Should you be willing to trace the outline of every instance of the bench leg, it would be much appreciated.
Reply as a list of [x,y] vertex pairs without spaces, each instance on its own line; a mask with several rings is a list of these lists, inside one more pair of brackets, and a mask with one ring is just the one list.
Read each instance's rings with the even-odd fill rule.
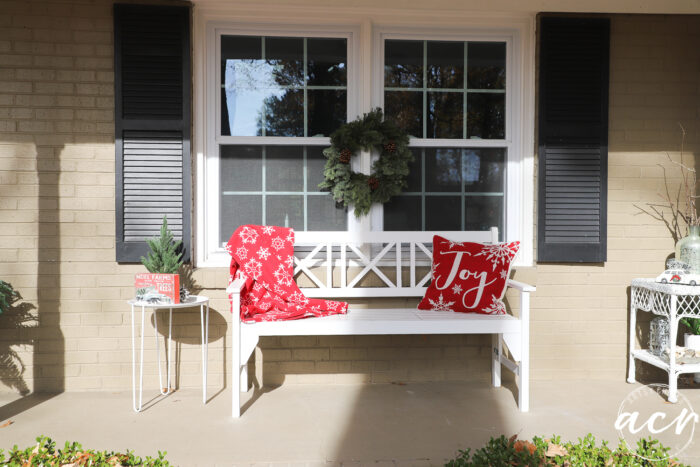
[[245,364],[241,366],[240,375],[240,391],[242,392],[246,392],[249,390],[248,381],[249,380],[248,375],[248,366],[249,365]]
[[529,351],[529,297],[530,293],[521,293],[521,308],[520,312],[521,330],[521,360],[518,366],[518,404],[521,412],[529,412],[529,372],[530,368]]
[[501,363],[502,349],[502,334],[492,334],[492,383],[493,387],[501,387],[501,373],[502,367]]
[[524,361],[520,363],[518,381],[519,381],[518,388],[519,395],[518,396],[518,402],[519,408],[521,412],[529,412],[529,370],[528,365],[526,365]]
[[240,413],[241,361],[241,335],[239,311],[240,309],[240,295],[237,293],[231,295],[232,314],[231,312],[232,322],[231,328],[232,330],[232,337],[231,341],[232,349],[231,355],[232,367],[232,379],[231,383],[232,399],[232,417],[236,418],[240,418]]

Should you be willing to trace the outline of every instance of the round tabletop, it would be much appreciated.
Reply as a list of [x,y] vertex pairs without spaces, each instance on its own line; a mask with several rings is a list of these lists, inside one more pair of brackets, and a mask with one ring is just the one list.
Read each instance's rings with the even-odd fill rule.
[[202,305],[209,302],[209,298],[205,296],[198,295],[190,295],[186,301],[176,304],[156,303],[152,303],[140,301],[133,299],[129,300],[128,303],[133,306],[139,306],[149,308],[169,308],[167,309],[183,308]]

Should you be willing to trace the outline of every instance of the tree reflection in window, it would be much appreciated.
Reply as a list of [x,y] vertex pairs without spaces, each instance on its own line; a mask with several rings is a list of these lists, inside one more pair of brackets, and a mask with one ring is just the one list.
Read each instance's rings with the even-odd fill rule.
[[327,136],[345,122],[347,117],[347,39],[231,36],[222,36],[222,48],[223,88],[222,97],[222,135],[243,136],[277,136],[288,137],[311,136]]

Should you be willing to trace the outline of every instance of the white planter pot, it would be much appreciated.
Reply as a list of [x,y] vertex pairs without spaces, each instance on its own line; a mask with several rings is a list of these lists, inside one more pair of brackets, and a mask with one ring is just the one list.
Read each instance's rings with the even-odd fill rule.
[[[700,350],[700,335],[688,334],[686,333],[684,336],[684,346],[693,350],[698,351]],[[696,383],[700,383],[700,372],[694,374],[694,378],[693,378]]]

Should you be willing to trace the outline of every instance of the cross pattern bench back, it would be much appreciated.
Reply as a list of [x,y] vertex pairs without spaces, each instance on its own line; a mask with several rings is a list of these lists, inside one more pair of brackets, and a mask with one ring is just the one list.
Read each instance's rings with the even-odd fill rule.
[[[509,280],[508,286],[520,291],[520,311],[518,317],[510,315],[490,315],[409,309],[349,309],[347,314],[287,321],[245,323],[240,321],[240,291],[245,281],[239,279],[232,282],[227,289],[232,305],[233,360],[232,377],[232,417],[240,417],[240,391],[248,391],[247,363],[261,336],[343,335],[450,334],[492,334],[492,385],[499,388],[501,382],[501,369],[503,365],[517,376],[518,404],[521,411],[528,412],[529,388],[529,293],[535,291],[535,287]],[[370,232],[363,234],[340,232],[322,236],[306,235],[307,241],[295,243],[295,278],[302,274],[316,286],[300,288],[307,297],[334,298],[421,297],[425,294],[430,277],[433,232]],[[498,243],[498,231],[494,227],[490,231],[436,232],[448,239],[461,242]],[[368,282],[371,275],[375,276],[371,286],[361,286],[363,279]],[[504,342],[513,359],[507,358],[502,350]]]

